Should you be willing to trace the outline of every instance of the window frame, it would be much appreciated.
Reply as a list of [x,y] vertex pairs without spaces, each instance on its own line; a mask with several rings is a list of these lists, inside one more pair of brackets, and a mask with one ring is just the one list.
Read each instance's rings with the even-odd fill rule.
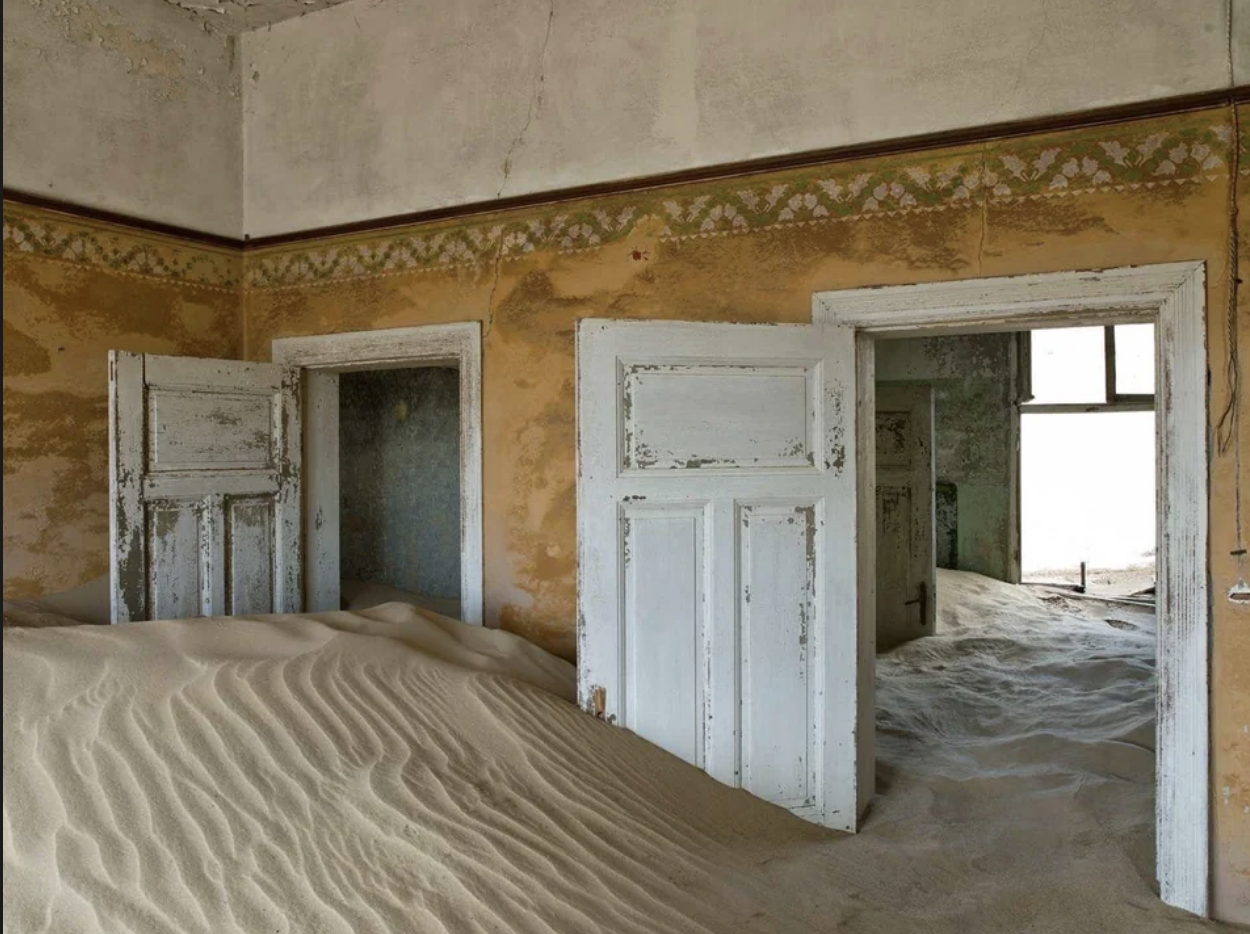
[[1117,390],[1115,324],[1104,325],[1104,348],[1105,396],[1102,402],[1033,403],[1032,376],[1031,332],[1023,332],[1029,337],[1021,342],[1020,377],[1020,412],[1031,414],[1064,414],[1090,412],[1132,412],[1153,411],[1155,407],[1155,393],[1122,393]]

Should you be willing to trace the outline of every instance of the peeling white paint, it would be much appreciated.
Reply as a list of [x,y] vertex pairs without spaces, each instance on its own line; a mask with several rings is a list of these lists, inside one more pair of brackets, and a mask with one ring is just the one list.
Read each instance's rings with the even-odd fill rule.
[[299,17],[346,2],[346,0],[226,0],[197,3],[192,0],[163,0],[168,4],[194,17],[210,29],[217,29],[234,34],[270,26],[282,21]]

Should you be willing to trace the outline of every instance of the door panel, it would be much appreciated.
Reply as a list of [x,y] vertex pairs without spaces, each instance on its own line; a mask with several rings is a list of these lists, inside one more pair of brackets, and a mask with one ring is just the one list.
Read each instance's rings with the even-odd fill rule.
[[812,439],[811,372],[804,366],[671,365],[634,363],[623,366],[624,469],[671,470],[713,467],[803,467],[812,464]]
[[933,392],[930,385],[876,387],[876,568],[877,648],[880,652],[934,631],[935,620],[936,546],[934,526]]
[[653,503],[645,506],[625,506],[621,518],[624,571],[624,610],[627,680],[623,721],[626,726],[675,755],[699,765],[703,760],[703,680],[698,669],[705,603],[704,508],[697,505]]
[[274,466],[271,440],[272,402],[268,395],[207,392],[197,388],[170,389],[149,386],[146,391],[148,411],[148,471],[222,469],[270,469]]
[[204,534],[202,509],[197,501],[155,500],[147,506],[147,536],[150,543],[150,568],[148,574],[148,604],[152,609],[155,618],[185,618],[201,615],[202,558],[200,545]]
[[720,779],[830,826],[853,830],[865,791],[858,786],[856,735],[858,655],[825,650],[839,639],[855,644],[857,564],[853,443],[854,339],[846,329],[586,320],[578,330],[579,693],[586,709],[632,730]]
[[213,615],[298,611],[300,602],[299,416],[297,380],[275,365],[113,352],[110,356],[110,516],[112,616],[114,622]]
[[742,582],[740,620],[742,707],[741,755],[743,787],[765,799],[789,808],[806,808],[815,805],[815,778],[812,774],[814,729],[808,652],[809,628],[816,612],[816,507],[809,504],[741,505],[740,565]]
[[274,587],[274,568],[276,563],[273,503],[262,498],[241,498],[231,497],[226,499],[226,539],[228,543],[226,554],[229,564],[225,578],[227,587],[227,612],[231,615],[248,615],[271,612]]

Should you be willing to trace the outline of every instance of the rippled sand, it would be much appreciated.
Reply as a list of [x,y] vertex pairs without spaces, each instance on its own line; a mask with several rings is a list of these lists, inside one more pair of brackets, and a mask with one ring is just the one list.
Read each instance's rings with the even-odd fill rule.
[[[6,932],[248,932],[732,932],[1149,932],[1217,929],[1161,907],[1149,887],[1149,749],[1135,738],[1150,720],[1149,639],[1103,622],[1090,623],[1098,675],[1074,680],[1089,705],[1115,699],[1126,710],[1095,722],[1050,722],[1033,693],[936,704],[952,687],[922,658],[883,659],[882,768],[883,791],[862,834],[852,837],[823,830],[713,781],[625,731],[596,722],[571,705],[572,667],[507,634],[463,626],[397,603],[360,613],[62,628],[4,629],[4,920]],[[961,653],[956,641],[987,636],[968,626],[929,640],[948,666],[961,657],[1001,660],[982,694],[1030,667],[1031,648],[1014,657],[1015,637]],[[951,755],[942,746],[982,744],[988,723],[1016,732],[988,754]],[[1048,690],[1066,690],[1062,664],[1055,664]],[[1065,704],[1052,715],[1068,720],[1085,706]]]

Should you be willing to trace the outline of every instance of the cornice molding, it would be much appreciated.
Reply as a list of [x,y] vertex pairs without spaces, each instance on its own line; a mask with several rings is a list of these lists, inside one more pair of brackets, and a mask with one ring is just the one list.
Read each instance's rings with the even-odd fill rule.
[[[570,252],[598,248],[627,236],[643,218],[659,219],[661,239],[674,240],[753,233],[777,228],[994,205],[1022,199],[1062,198],[1102,191],[1131,191],[1199,184],[1228,176],[1234,121],[1219,108],[1250,106],[1250,85],[1232,89],[1093,111],[734,164],[495,200],[273,237],[243,241],[4,190],[4,250],[214,288],[292,288],[344,280],[476,266],[515,259],[535,250]],[[1250,118],[1241,120],[1241,152],[1250,154]],[[1243,154],[1242,173],[1250,175],[1250,160]]]

